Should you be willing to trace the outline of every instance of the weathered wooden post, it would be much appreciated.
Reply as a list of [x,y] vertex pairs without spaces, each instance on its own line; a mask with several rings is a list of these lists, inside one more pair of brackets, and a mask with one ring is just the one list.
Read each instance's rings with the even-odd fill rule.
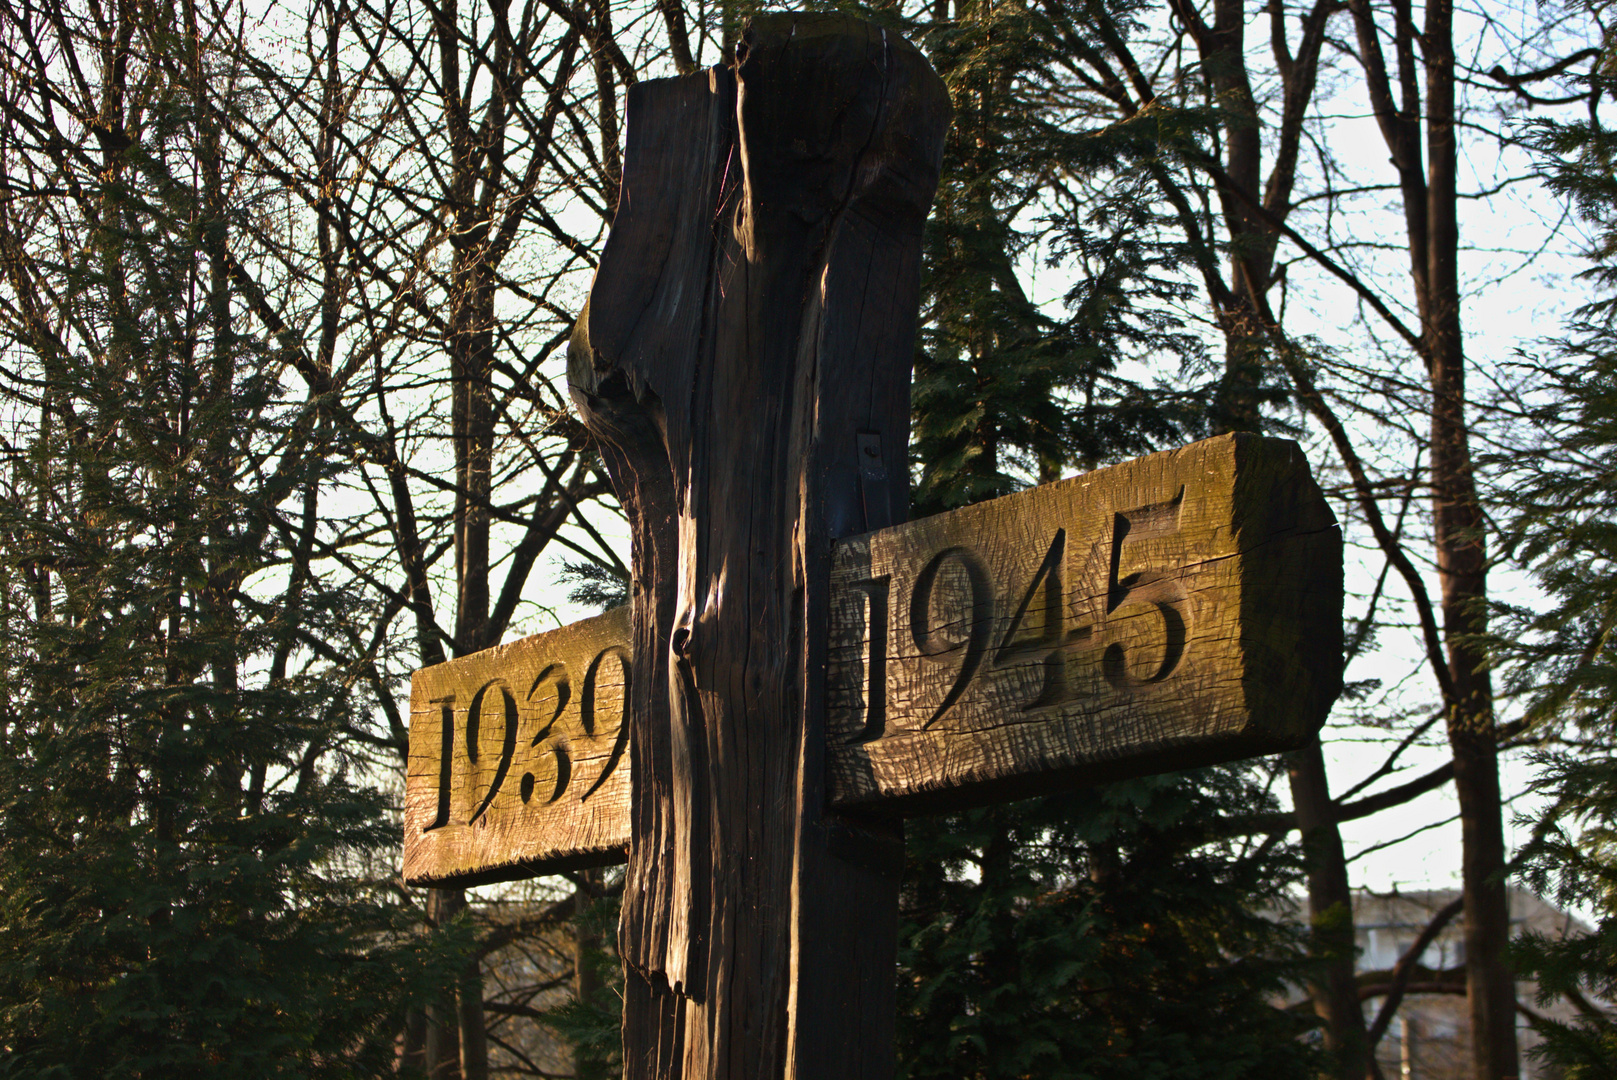
[[753,19],[731,68],[638,85],[630,97],[623,197],[569,360],[574,400],[601,444],[634,531],[635,688],[647,687],[632,714],[635,767],[628,874],[620,943],[631,986],[625,1024],[626,1076],[865,1078],[891,1076],[892,975],[901,839],[894,821],[827,814],[824,775],[826,634],[832,540],[899,521],[907,505],[908,406],[922,229],[936,183],[949,107],[944,85],[910,43],[873,25],[840,16],[775,15]]
[[853,18],[795,14],[758,17],[744,35],[733,67],[639,85],[631,92],[621,205],[568,360],[573,397],[600,445],[633,531],[632,605],[624,609],[415,673],[405,823],[405,874],[412,883],[489,881],[628,858],[620,939],[625,974],[624,1075],[637,1080],[854,1080],[892,1075],[893,968],[903,816],[1297,747],[1313,739],[1341,685],[1341,536],[1294,443],[1226,436],[906,525],[908,402],[922,224],[935,186],[948,107],[942,83],[909,43]]

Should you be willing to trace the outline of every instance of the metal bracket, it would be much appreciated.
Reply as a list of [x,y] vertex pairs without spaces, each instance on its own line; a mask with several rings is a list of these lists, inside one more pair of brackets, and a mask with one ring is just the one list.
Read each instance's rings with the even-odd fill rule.
[[884,465],[880,434],[873,432],[860,432],[855,436],[859,469],[861,502],[864,512],[866,531],[891,524],[891,513],[887,488],[888,475]]

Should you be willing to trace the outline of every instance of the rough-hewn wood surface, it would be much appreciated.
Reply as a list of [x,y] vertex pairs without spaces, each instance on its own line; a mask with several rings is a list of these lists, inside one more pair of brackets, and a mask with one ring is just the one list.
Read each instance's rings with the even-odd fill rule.
[[417,671],[412,678],[409,770],[406,783],[404,873],[409,884],[488,882],[574,867],[623,861],[628,842],[630,772],[624,716],[625,683],[631,671],[629,610],[623,609]]
[[1055,788],[1298,748],[1314,738],[1342,684],[1342,551],[1339,531],[1298,447],[1290,441],[1232,434],[842,542],[834,555],[828,682],[831,791],[836,806],[876,804],[916,812],[1026,796]]
[[[969,508],[840,540],[832,556],[826,667],[828,795],[832,805],[907,814],[970,805],[1078,784],[1298,748],[1314,738],[1341,686],[1341,536],[1298,448],[1290,441],[1235,434],[1125,463]],[[631,748],[617,728],[630,631],[627,609],[418,672],[414,681],[406,875],[412,882],[484,880],[624,858],[630,832],[627,784]],[[470,760],[467,719],[478,701],[477,760]],[[511,695],[516,726],[507,725],[502,689]],[[501,773],[506,733],[514,754]]]
[[872,24],[834,15],[784,14],[755,17],[738,44],[735,65],[688,77],[639,83],[630,93],[622,189],[616,218],[569,356],[573,399],[598,441],[633,529],[634,688],[631,841],[619,945],[625,964],[625,1078],[874,1080],[891,1076],[896,893],[901,848],[893,827],[825,813],[823,696],[831,541],[894,522],[904,509],[910,368],[918,295],[921,230],[938,175],[949,102],[941,82],[912,45]]

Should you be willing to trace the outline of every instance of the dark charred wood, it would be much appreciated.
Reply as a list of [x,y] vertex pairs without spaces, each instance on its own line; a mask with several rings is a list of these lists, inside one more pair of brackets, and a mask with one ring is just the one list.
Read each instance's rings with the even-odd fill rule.
[[[895,34],[853,19],[823,15],[760,16],[741,36],[734,65],[631,89],[622,192],[611,236],[569,356],[573,399],[597,439],[632,526],[634,547],[631,846],[619,945],[626,965],[623,1075],[627,1078],[890,1077],[897,878],[902,848],[895,824],[829,817],[824,809],[825,639],[832,540],[899,520],[907,503],[908,390],[918,296],[921,229],[938,174],[949,100],[921,54]],[[878,469],[859,468],[873,445]]]

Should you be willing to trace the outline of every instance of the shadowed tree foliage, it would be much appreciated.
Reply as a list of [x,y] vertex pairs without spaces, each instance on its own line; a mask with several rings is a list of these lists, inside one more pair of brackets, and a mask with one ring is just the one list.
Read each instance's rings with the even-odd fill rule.
[[[1617,139],[1592,103],[1589,120],[1534,125],[1530,136],[1552,186],[1576,206],[1593,235],[1585,277],[1596,291],[1547,359],[1525,361],[1532,406],[1525,414],[1530,453],[1497,463],[1513,481],[1500,496],[1513,514],[1506,534],[1517,560],[1535,572],[1550,601],[1535,610],[1505,607],[1495,644],[1511,675],[1509,690],[1527,697],[1529,722],[1554,742],[1534,757],[1541,770],[1533,786],[1545,805],[1529,820],[1531,835],[1515,865],[1535,891],[1595,916],[1595,933],[1565,940],[1534,933],[1517,940],[1512,954],[1518,970],[1538,981],[1540,1006],[1563,997],[1575,1006],[1574,1019],[1566,1023],[1535,1014],[1529,1020],[1544,1040],[1533,1054],[1571,1080],[1609,1076],[1617,1053],[1617,1023],[1607,1003],[1617,999],[1617,589],[1617,180],[1612,165]],[[1589,85],[1595,104],[1612,94],[1609,41]]]
[[[1143,780],[908,824],[900,945],[899,1075],[910,1078],[1310,1076],[1316,1055],[1298,1036],[1312,1026],[1273,1004],[1303,970],[1299,940],[1267,917],[1298,878],[1297,849],[1280,843],[1206,842],[1219,821],[1272,803],[1264,768],[1242,766]],[[1077,18],[1057,26],[1041,12],[1017,4],[961,3],[915,28],[952,95],[955,113],[927,242],[922,319],[912,403],[916,515],[979,501],[1205,434],[1213,388],[1170,387],[1167,376],[1200,376],[1209,358],[1179,312],[1195,294],[1188,243],[1159,212],[1144,163],[1158,161],[1167,123],[1185,138],[1215,117],[1187,109],[1171,118],[1112,124],[1061,86],[1060,64],[1101,46],[1096,25]],[[1049,264],[1066,284],[1053,305],[1027,295],[1027,261]],[[1135,10],[1125,5],[1110,16],[1128,25]],[[1128,374],[1151,371],[1154,386]]]
[[900,1076],[915,1078],[1094,1077],[1098,1078],[1307,1077],[1317,1069],[1316,1053],[1301,1036],[1312,1024],[1275,1004],[1303,967],[1300,937],[1271,918],[1298,878],[1296,851],[1262,844],[1206,844],[1207,824],[1265,801],[1260,769],[1229,768],[1153,777],[915,824],[910,828],[901,945]]
[[373,617],[367,602],[310,574],[309,546],[335,467],[355,451],[322,417],[318,400],[287,392],[277,347],[243,310],[227,246],[239,174],[223,160],[201,98],[228,86],[235,72],[200,52],[190,9],[121,24],[103,43],[141,93],[102,83],[96,143],[39,147],[38,132],[15,126],[1,151],[13,192],[58,185],[60,200],[3,203],[4,316],[8,333],[0,516],[0,886],[0,1075],[38,1077],[364,1076],[392,1074],[404,1010],[442,990],[465,933],[422,940],[392,877],[396,822],[350,733],[368,730],[378,703],[356,684],[360,663],[319,648]]

